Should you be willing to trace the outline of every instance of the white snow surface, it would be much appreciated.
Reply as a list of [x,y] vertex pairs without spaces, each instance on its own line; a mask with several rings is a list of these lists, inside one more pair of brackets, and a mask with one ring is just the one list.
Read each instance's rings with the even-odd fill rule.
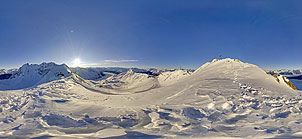
[[[301,93],[277,82],[275,78],[256,66],[233,59],[214,60],[205,64],[191,74],[184,70],[162,73],[156,77],[141,73],[136,73],[131,70],[124,73],[118,74],[99,81],[86,80],[74,73],[68,74],[68,66],[51,64],[53,68],[44,65],[42,69],[51,69],[45,74],[41,75],[36,73],[39,65],[27,65],[20,69],[21,73],[10,80],[22,80],[16,85],[26,84],[30,77],[39,79],[33,79],[37,85],[25,89],[0,91],[0,137],[11,138],[23,137],[28,138],[40,137],[71,138],[106,138],[110,137],[117,138],[195,138],[296,138],[301,137],[302,121]],[[52,74],[65,71],[67,76],[57,78]],[[9,83],[4,81],[0,82],[1,88]]]

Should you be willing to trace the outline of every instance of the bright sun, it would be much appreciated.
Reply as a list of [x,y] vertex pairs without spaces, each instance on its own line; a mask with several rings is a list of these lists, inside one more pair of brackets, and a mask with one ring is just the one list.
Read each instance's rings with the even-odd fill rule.
[[80,66],[81,62],[82,61],[78,58],[75,58],[73,61],[73,66],[78,67],[76,66]]

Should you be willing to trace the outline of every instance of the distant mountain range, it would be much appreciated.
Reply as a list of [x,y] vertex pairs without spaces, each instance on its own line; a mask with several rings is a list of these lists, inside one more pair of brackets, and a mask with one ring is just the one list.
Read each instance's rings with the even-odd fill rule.
[[267,70],[265,71],[271,74],[275,74],[286,75],[301,75],[302,73],[302,69],[292,70],[284,69],[280,69],[282,70]]

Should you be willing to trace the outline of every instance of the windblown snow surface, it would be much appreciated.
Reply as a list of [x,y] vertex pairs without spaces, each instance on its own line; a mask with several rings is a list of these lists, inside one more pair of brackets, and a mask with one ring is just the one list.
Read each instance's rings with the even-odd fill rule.
[[111,138],[220,138],[224,137],[235,138],[297,138],[302,137],[301,93],[287,86],[276,81],[276,79],[255,65],[244,63],[234,59],[221,59],[206,63],[193,73],[183,70],[164,72],[158,75],[152,75],[137,73],[132,70],[115,75],[99,81],[86,80],[70,70],[66,65],[45,64],[39,65],[27,65],[20,68],[18,73],[9,79],[0,81],[0,103],[0,137],[5,138]]

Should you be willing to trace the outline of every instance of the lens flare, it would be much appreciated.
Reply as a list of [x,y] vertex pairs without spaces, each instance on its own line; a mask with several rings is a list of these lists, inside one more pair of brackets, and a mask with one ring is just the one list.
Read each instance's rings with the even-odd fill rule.
[[77,67],[80,66],[81,62],[82,61],[78,58],[75,58],[73,61],[73,66]]

